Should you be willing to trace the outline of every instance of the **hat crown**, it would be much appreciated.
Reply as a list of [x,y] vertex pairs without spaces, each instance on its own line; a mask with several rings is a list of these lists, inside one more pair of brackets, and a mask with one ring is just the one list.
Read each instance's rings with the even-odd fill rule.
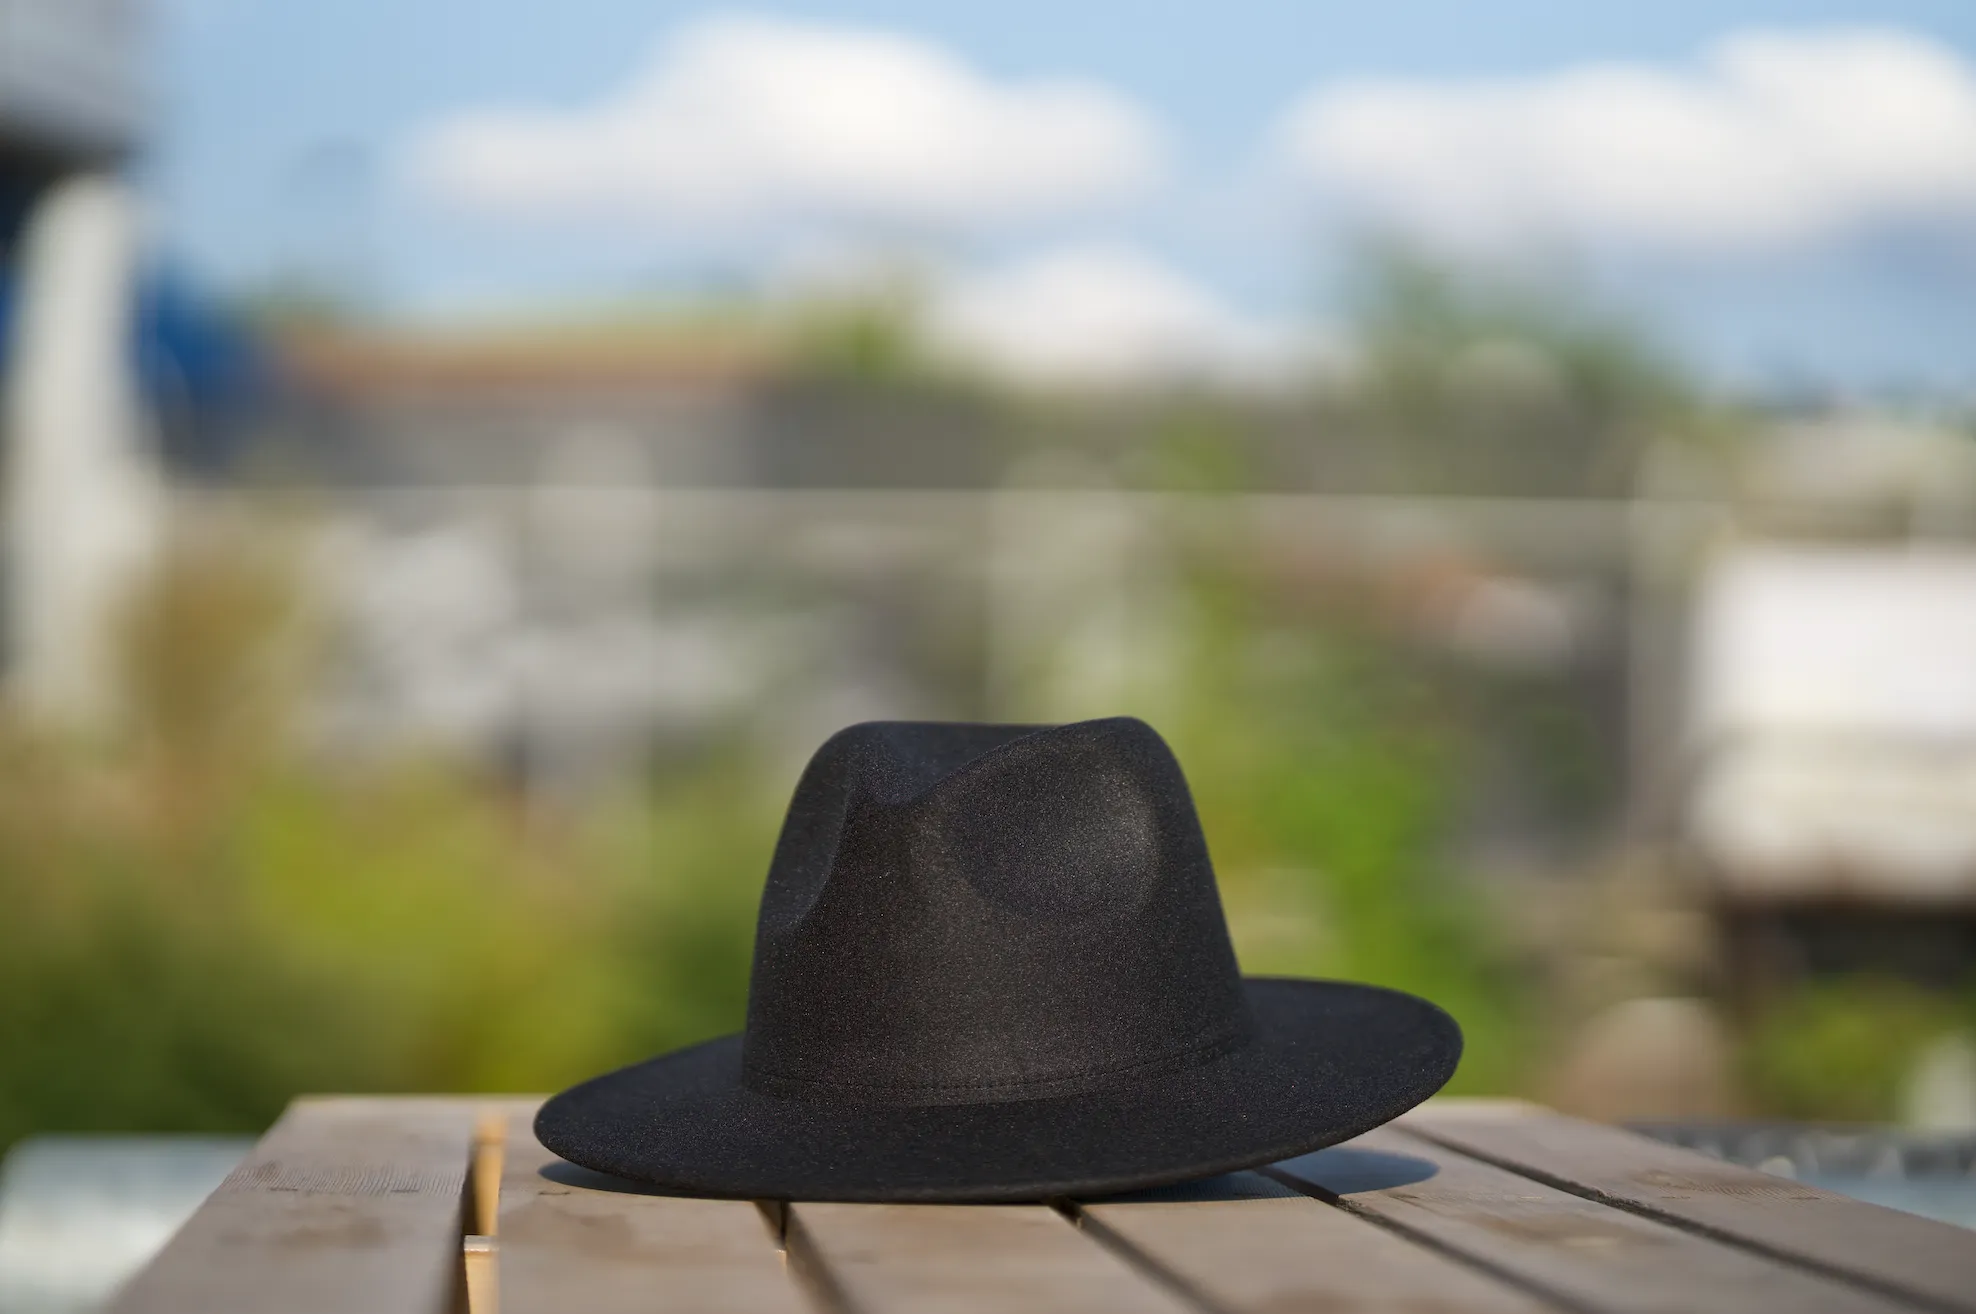
[[798,785],[772,863],[758,927],[743,1063],[746,1084],[769,1093],[822,1102],[886,1105],[998,1102],[1103,1089],[1227,1052],[1248,1037],[1247,1005],[1193,803],[1178,764],[1160,737],[1140,720],[1118,718],[1054,727],[878,722],[842,730],[817,752]]

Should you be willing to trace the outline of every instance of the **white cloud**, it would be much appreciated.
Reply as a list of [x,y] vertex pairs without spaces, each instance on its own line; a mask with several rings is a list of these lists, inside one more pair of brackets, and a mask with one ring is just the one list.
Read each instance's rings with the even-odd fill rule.
[[1329,199],[1433,237],[1482,242],[1562,236],[1700,249],[1746,249],[1803,243],[1892,224],[1976,217],[1976,68],[1939,43],[1894,29],[1748,33],[1719,41],[1683,67],[1596,63],[1524,79],[1461,82],[1361,81],[1320,88],[1295,105],[1281,126],[1278,145],[1294,173]]
[[1148,187],[1161,172],[1161,147],[1151,120],[1124,97],[1095,84],[1063,80],[994,82],[935,45],[885,31],[751,17],[725,17],[698,22],[673,35],[629,84],[600,102],[571,109],[474,109],[433,125],[413,139],[408,161],[417,182],[458,204],[512,218],[613,218],[699,231],[841,223],[912,229],[965,230],[1045,218],[1112,203]]
[[1177,377],[1259,382],[1282,376],[1298,362],[1294,336],[1287,328],[1247,318],[1180,273],[1142,253],[1113,245],[1061,249],[986,270],[950,276],[936,284],[926,308],[925,330],[935,347],[1019,383],[1046,386],[1122,386]]

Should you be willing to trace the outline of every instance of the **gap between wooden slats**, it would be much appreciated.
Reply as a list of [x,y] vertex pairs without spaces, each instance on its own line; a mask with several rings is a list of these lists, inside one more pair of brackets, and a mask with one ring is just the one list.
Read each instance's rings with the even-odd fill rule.
[[[560,1314],[571,1309],[597,1314],[665,1309],[670,1314],[810,1314],[810,1305],[786,1268],[776,1237],[777,1223],[751,1202],[683,1198],[636,1191],[613,1179],[570,1166],[541,1146],[532,1133],[532,1110],[506,1120],[495,1249],[500,1314]],[[476,1305],[470,1314],[493,1314]]]
[[[1298,1310],[1349,1310],[1366,1314],[1422,1314],[1427,1311],[1471,1311],[1475,1314],[1531,1314],[1550,1306],[1343,1209],[1332,1207],[1262,1174],[1249,1171],[1186,1186],[1080,1203],[1074,1209],[1083,1226],[1108,1244],[1123,1250],[1136,1263],[1160,1268],[1209,1308],[1237,1313]],[[1406,1180],[1434,1166],[1416,1159],[1396,1161],[1394,1180]]]
[[[1630,1314],[1738,1314],[1765,1311],[1793,1314],[1902,1314],[1906,1307],[1879,1294],[1551,1187],[1422,1139],[1383,1129],[1340,1146],[1273,1166],[1264,1172],[1503,1279],[1542,1294],[1568,1309]],[[1416,1181],[1392,1185],[1393,1160],[1431,1160],[1437,1171]]]
[[787,1243],[791,1266],[806,1274],[826,1303],[862,1314],[1156,1314],[1187,1314],[1193,1307],[1180,1296],[1079,1231],[1057,1211],[1045,1205],[913,1205],[796,1203],[788,1206]]
[[1549,1113],[1504,1117],[1477,1116],[1470,1110],[1437,1110],[1429,1106],[1397,1124],[1414,1135],[1591,1200],[1653,1218],[1899,1298],[1920,1307],[1944,1311],[1976,1311],[1976,1237],[1962,1229],[1720,1161],[1638,1135]]

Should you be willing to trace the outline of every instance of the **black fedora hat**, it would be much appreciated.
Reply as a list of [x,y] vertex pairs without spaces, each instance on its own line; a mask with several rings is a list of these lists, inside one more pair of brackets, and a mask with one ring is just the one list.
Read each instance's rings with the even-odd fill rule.
[[904,1201],[1028,1200],[1162,1185],[1292,1157],[1357,1135],[1402,1113],[1443,1086],[1461,1054],[1460,1029],[1439,1007],[1396,991],[1331,981],[1243,978],[1237,970],[1204,840],[1184,777],[1163,740],[1142,721],[1120,718],[1051,727],[915,723],[866,723],[838,733],[814,756],[797,787],[772,862],[760,912],[746,1030],[590,1080],[548,1100],[535,1121],[541,1143],[577,1165],[685,1193],[757,1198]]

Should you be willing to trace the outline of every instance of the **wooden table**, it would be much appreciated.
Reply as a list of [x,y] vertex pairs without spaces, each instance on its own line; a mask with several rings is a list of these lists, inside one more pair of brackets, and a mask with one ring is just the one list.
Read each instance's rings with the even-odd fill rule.
[[299,1100],[116,1303],[118,1314],[456,1314],[723,1310],[753,1314],[1052,1314],[1059,1311],[1213,1312],[1629,1311],[1976,1312],[1976,1235],[1516,1103],[1437,1102],[1347,1145],[1261,1170],[1135,1197],[1007,1206],[906,1206],[693,1200],[637,1192],[560,1163],[528,1131],[535,1100],[333,1098]]

